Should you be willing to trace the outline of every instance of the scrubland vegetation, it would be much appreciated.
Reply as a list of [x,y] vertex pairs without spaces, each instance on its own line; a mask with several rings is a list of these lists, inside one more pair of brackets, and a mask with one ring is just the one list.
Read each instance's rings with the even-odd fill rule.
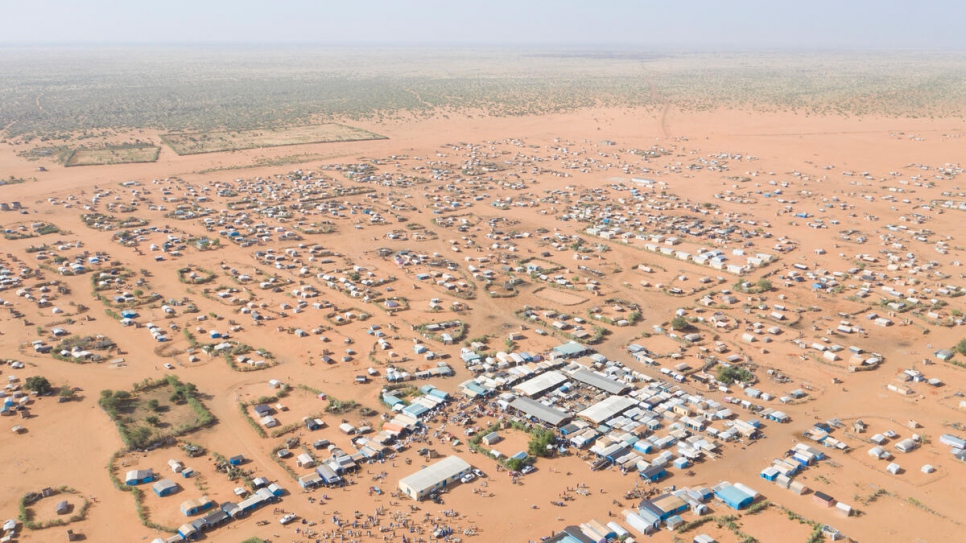
[[[959,115],[966,91],[959,83],[966,75],[962,53],[737,54],[723,55],[674,53],[660,54],[625,52],[606,53],[454,50],[450,51],[316,50],[172,49],[156,48],[147,50],[91,49],[33,49],[12,51],[0,60],[6,83],[0,90],[0,124],[9,140],[80,144],[92,139],[140,140],[143,127],[166,132],[261,129],[316,124],[337,119],[378,120],[465,111],[508,116],[557,112],[592,106],[638,106],[659,108],[669,103],[688,111],[720,106],[751,106],[764,111],[798,110],[816,114],[882,114],[900,116]],[[417,78],[405,68],[416,62],[425,67]]]

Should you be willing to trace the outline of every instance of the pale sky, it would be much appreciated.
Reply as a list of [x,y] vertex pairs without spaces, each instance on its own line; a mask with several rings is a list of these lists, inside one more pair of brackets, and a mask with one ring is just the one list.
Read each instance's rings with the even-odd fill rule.
[[719,50],[740,49],[966,50],[966,0],[529,0],[162,0],[154,2],[131,0],[0,0],[0,44],[13,45],[48,43],[129,43],[200,44],[209,43],[451,46],[456,45],[657,47],[675,49]]

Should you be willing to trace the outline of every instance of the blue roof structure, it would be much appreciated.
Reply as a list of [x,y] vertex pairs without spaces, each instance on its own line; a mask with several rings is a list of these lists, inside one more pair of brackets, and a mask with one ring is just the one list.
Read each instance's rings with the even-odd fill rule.
[[394,395],[390,394],[383,394],[382,397],[382,401],[389,406],[392,407],[398,404],[405,403],[401,399]]
[[580,356],[590,351],[590,349],[583,345],[574,341],[569,341],[569,342],[559,345],[553,348],[553,351],[557,354],[567,358]]
[[448,400],[450,395],[446,392],[439,389],[435,389],[431,391],[426,395],[443,400]]
[[714,488],[714,494],[726,504],[736,510],[740,510],[752,504],[754,500],[753,496],[749,495],[732,485],[720,485]]
[[475,382],[471,381],[470,382],[464,383],[463,386],[466,389],[478,395],[485,395],[490,392]]
[[762,470],[760,473],[761,478],[769,481],[773,481],[777,478],[780,473],[777,468],[771,466]]
[[554,536],[547,540],[546,543],[593,543],[593,540],[583,534],[579,527],[575,526],[569,526],[559,532]]
[[413,403],[403,409],[403,412],[414,417],[418,417],[424,414],[430,410],[428,408],[418,403]]

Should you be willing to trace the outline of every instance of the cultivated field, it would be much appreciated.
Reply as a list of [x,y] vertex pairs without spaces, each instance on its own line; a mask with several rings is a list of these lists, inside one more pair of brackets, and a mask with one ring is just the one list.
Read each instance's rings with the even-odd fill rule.
[[72,152],[66,160],[64,165],[68,167],[75,166],[106,165],[140,163],[148,163],[157,161],[161,148],[152,146],[140,147],[108,147],[97,149],[78,149]]
[[224,131],[214,131],[198,133],[170,133],[161,135],[162,140],[179,155],[199,154],[241,150],[268,147],[274,147],[307,144],[387,139],[386,137],[361,129],[334,123],[327,123],[319,125],[258,130]]

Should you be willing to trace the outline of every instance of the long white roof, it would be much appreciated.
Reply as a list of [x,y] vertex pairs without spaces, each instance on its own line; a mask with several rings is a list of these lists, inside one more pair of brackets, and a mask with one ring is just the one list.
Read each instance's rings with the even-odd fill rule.
[[635,400],[625,396],[611,396],[585,409],[578,414],[581,417],[587,419],[596,424],[599,424],[619,414],[637,404]]
[[449,456],[400,480],[400,485],[405,485],[419,493],[429,489],[444,481],[448,480],[460,473],[470,469],[470,465],[458,456]]
[[549,371],[514,386],[513,390],[523,395],[530,397],[538,395],[567,381],[567,377],[558,371]]

